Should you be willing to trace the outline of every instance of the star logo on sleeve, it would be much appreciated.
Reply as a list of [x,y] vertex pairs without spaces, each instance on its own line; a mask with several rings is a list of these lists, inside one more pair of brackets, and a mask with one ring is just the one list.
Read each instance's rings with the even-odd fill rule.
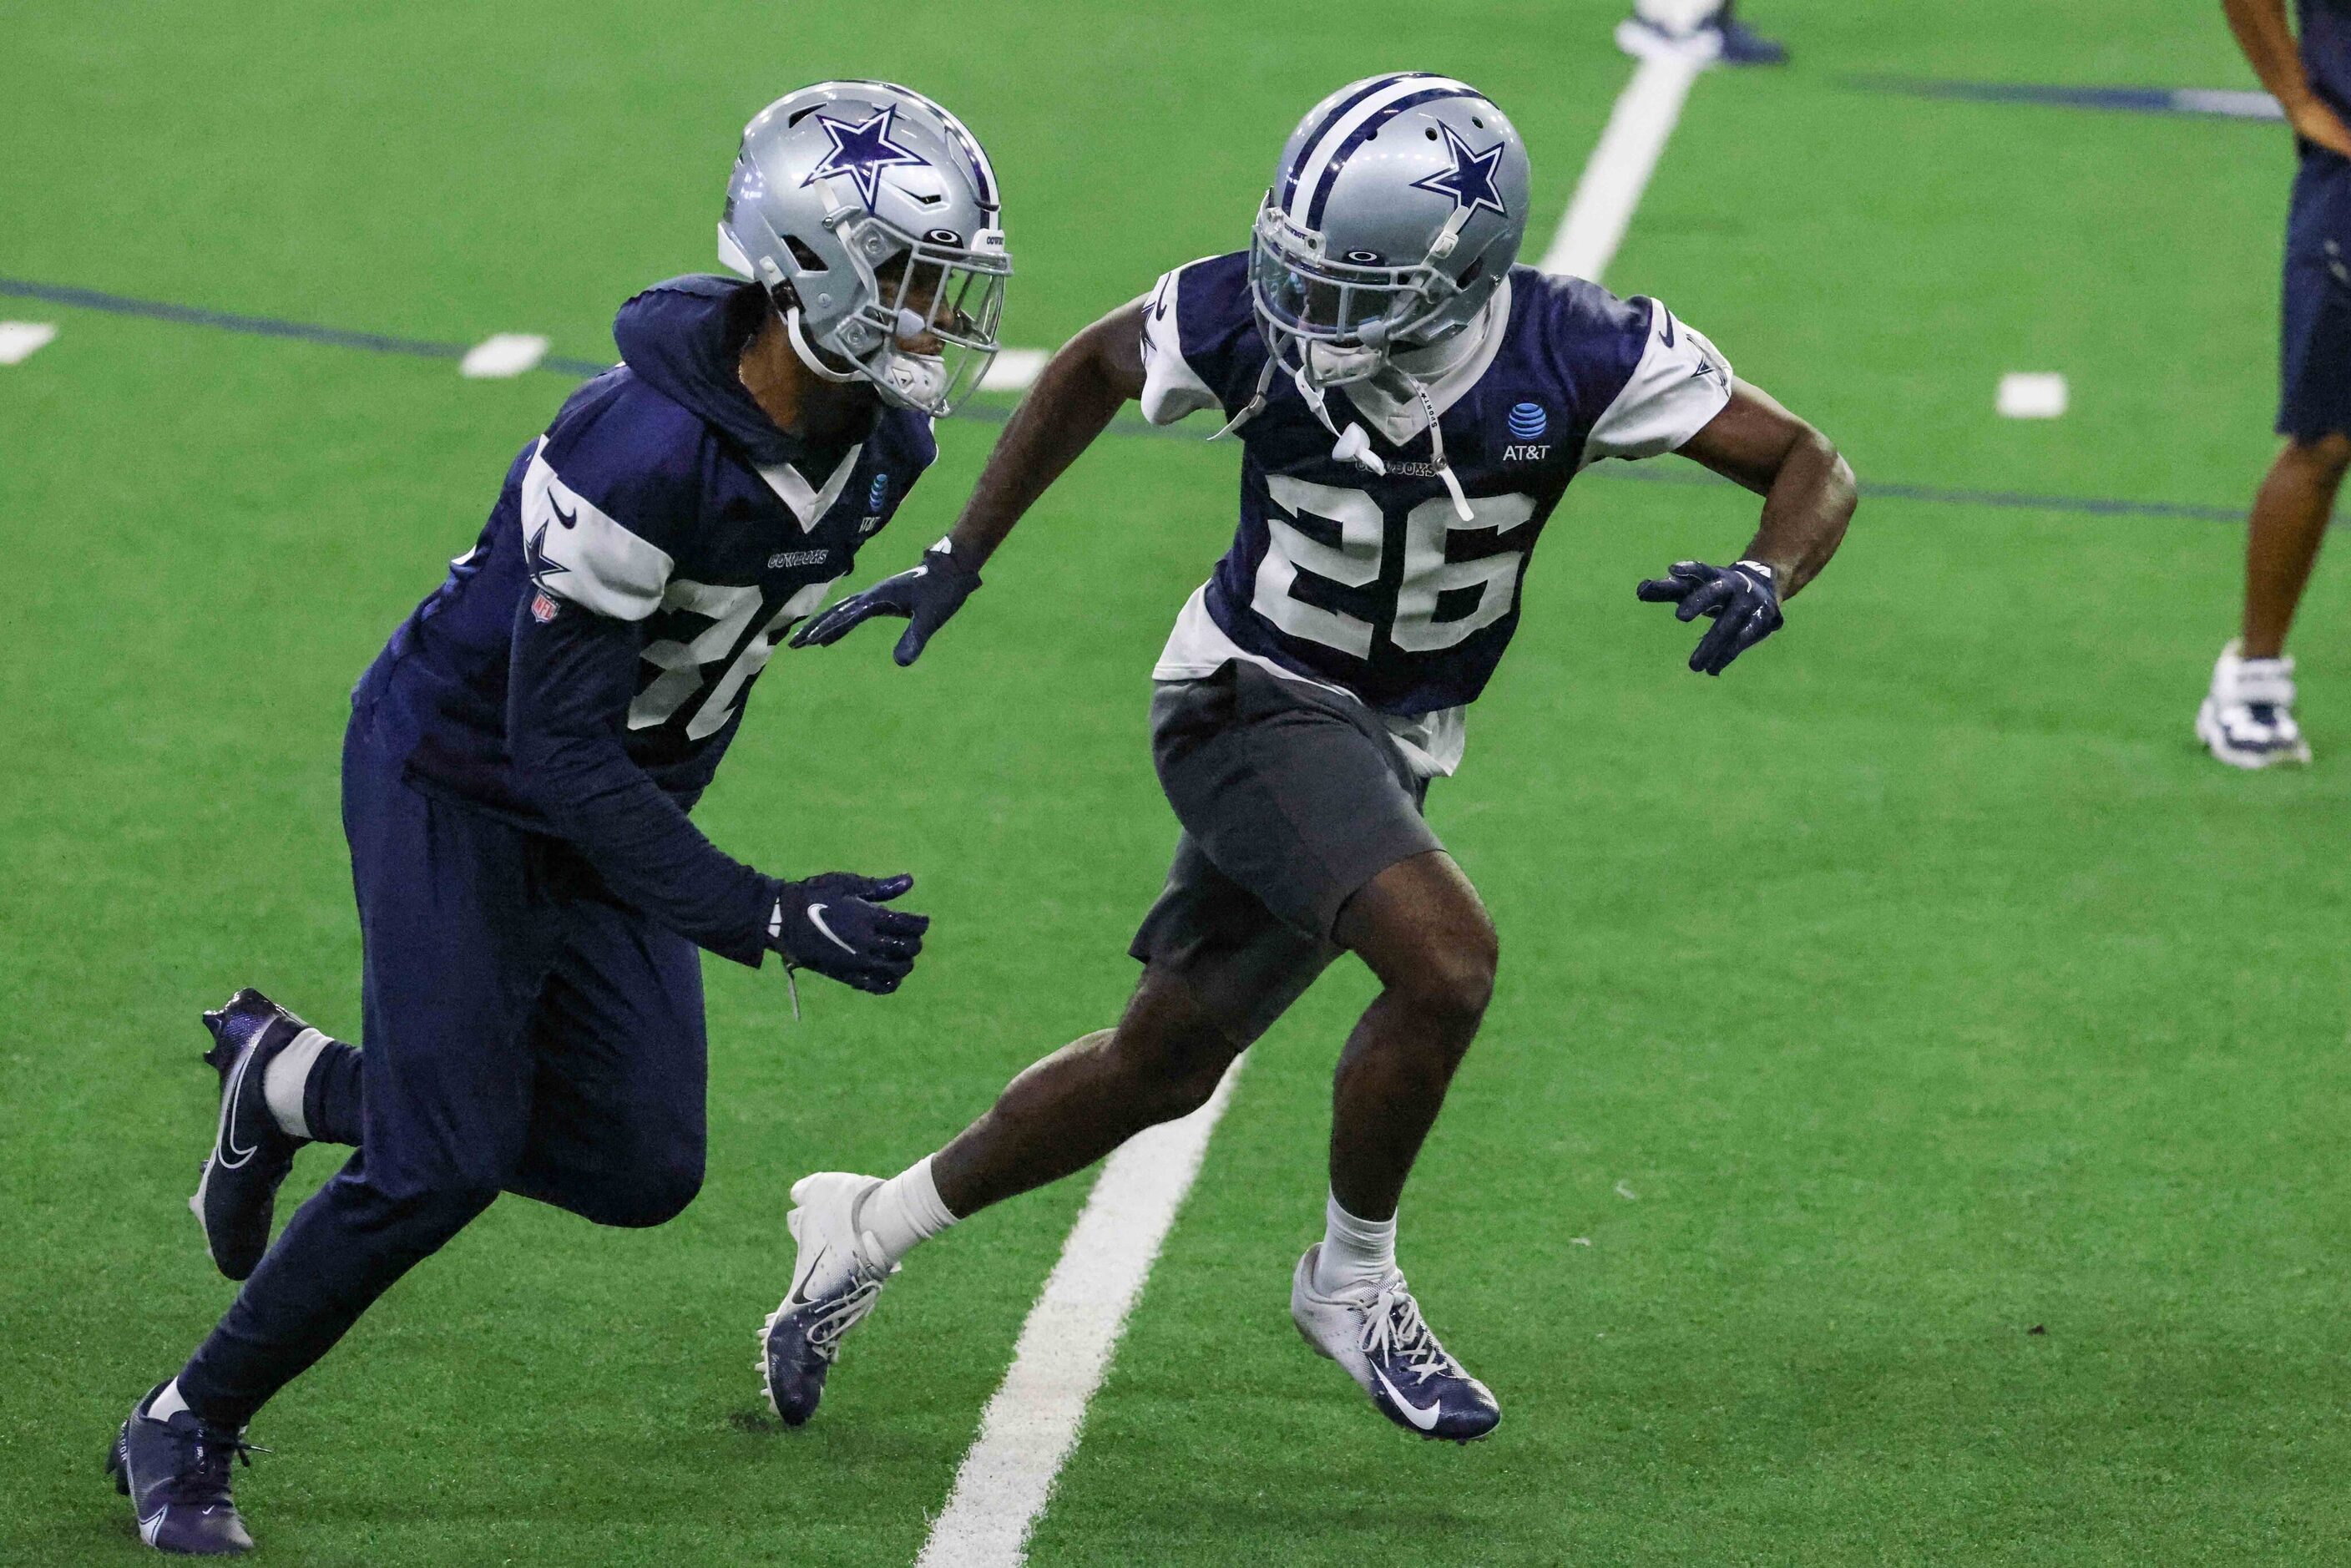
[[531,580],[542,590],[550,577],[569,572],[569,568],[546,554],[545,544],[549,525],[543,521],[527,543],[526,563]]
[[925,159],[889,140],[894,120],[895,106],[887,106],[860,123],[831,118],[820,111],[814,118],[831,141],[831,150],[801,183],[805,186],[825,177],[846,174],[852,178],[869,212],[875,206],[881,173],[891,166],[925,167]]
[[1494,183],[1506,144],[1499,141],[1483,152],[1473,151],[1450,124],[1438,123],[1452,161],[1450,167],[1412,183],[1414,187],[1449,196],[1458,209],[1489,210],[1507,218],[1509,214]]

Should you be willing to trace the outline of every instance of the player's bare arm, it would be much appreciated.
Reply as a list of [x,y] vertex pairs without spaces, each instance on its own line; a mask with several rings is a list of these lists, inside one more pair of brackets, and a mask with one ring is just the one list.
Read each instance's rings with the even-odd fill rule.
[[2244,54],[2264,88],[2278,100],[2295,133],[2304,141],[2351,158],[2351,129],[2313,89],[2286,15],[2285,0],[2222,0],[2222,8]]
[[1736,381],[1729,402],[1681,449],[1683,455],[1765,498],[1761,521],[1743,556],[1771,567],[1782,601],[1796,594],[1819,573],[1838,549],[1857,501],[1854,473],[1832,442],[1760,388]]
[[1708,616],[1713,622],[1690,656],[1691,670],[1714,675],[1781,625],[1780,603],[1815,578],[1838,549],[1857,501],[1854,474],[1834,444],[1820,432],[1750,382],[1734,381],[1726,405],[1680,448],[1682,454],[1765,498],[1760,526],[1739,562],[1725,569],[1688,560],[1676,563],[1667,578],[1641,582],[1637,595],[1646,601],[1677,603],[1677,616],[1685,622]]
[[1052,357],[999,438],[950,536],[956,558],[977,567],[985,562],[1034,503],[1104,430],[1123,405],[1140,398],[1145,383],[1142,340],[1145,298],[1138,298],[1102,318],[1077,334]]
[[951,533],[925,553],[923,563],[832,605],[794,638],[794,647],[829,645],[877,614],[911,621],[895,649],[896,663],[911,665],[936,631],[980,584],[978,570],[1037,499],[1105,429],[1121,406],[1141,396],[1144,384],[1142,341],[1144,298],[1137,298],[1085,328],[1056,353],[1008,422]]

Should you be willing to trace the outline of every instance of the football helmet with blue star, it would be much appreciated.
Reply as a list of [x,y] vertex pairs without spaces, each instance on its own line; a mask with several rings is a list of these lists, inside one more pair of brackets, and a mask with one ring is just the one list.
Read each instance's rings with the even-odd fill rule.
[[1257,218],[1251,248],[1250,284],[1260,327],[1279,360],[1314,386],[1332,386],[1376,376],[1395,352],[1442,343],[1473,322],[1517,257],[1527,223],[1531,165],[1522,141],[1507,118],[1477,89],[1457,79],[1426,73],[1393,73],[1352,83],[1314,106],[1289,138]]
[[806,87],[768,105],[746,127],[717,232],[720,261],[768,288],[800,360],[827,381],[870,382],[892,403],[943,416],[977,387],[995,354],[1004,285],[1010,273],[996,176],[978,141],[956,117],[923,94],[885,81],[834,80]]

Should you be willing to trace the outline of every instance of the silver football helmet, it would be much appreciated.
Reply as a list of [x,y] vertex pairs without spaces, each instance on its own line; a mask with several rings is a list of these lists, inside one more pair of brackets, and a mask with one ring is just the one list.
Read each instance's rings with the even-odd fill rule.
[[962,122],[935,101],[904,87],[878,81],[832,80],[804,88],[769,104],[746,126],[717,232],[719,257],[727,267],[765,286],[782,314],[795,350],[810,370],[830,381],[868,381],[890,402],[944,416],[977,385],[994,357],[1005,280],[1010,274],[995,176],[984,151]]
[[1379,374],[1393,351],[1434,345],[1453,337],[1476,319],[1516,258],[1527,223],[1530,162],[1518,131],[1487,98],[1459,80],[1425,73],[1399,73],[1363,79],[1332,94],[1307,114],[1288,140],[1254,226],[1250,269],[1254,307],[1275,357],[1313,386],[1333,386]]

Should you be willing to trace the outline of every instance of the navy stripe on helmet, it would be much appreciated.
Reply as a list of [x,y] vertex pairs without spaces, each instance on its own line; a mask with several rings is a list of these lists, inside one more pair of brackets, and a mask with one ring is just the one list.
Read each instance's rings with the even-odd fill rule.
[[1425,72],[1400,72],[1372,78],[1358,90],[1332,107],[1300,141],[1297,157],[1284,173],[1276,205],[1285,212],[1289,212],[1303,166],[1322,138],[1352,110],[1365,99],[1400,81],[1432,74]]
[[1451,98],[1478,98],[1476,93],[1451,85],[1405,97],[1366,119],[1363,124],[1355,129],[1325,162],[1323,173],[1315,187],[1302,226],[1311,230],[1320,229],[1329,198],[1350,157],[1380,129],[1402,111],[1428,102]]

